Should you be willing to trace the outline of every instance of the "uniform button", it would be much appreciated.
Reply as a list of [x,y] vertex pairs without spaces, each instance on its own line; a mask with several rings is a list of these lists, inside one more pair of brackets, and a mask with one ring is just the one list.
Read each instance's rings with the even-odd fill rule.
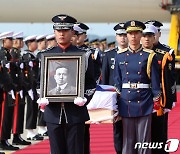
[[140,81],[138,81],[138,84],[140,84]]
[[126,72],[127,76],[129,73],[130,72]]
[[138,63],[141,64],[141,62]]
[[128,56],[129,56],[128,52],[127,55]]
[[128,90],[128,94],[129,93],[132,91]]
[[137,90],[137,94],[138,93],[141,91]]
[[129,103],[131,103],[130,99],[128,102]]
[[140,53],[141,56],[144,54]]
[[140,101],[137,102],[140,103]]
[[130,81],[127,82],[130,84]]
[[125,64],[128,65],[127,61]]
[[140,74],[140,72],[137,73]]

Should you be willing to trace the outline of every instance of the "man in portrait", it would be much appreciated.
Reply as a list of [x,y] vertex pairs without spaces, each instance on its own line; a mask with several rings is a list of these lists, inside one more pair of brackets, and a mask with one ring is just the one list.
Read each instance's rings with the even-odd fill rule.
[[48,90],[48,95],[64,95],[62,94],[69,95],[75,95],[77,93],[76,88],[75,86],[72,86],[72,84],[69,84],[70,80],[69,68],[68,67],[59,65],[56,69],[54,76],[54,78],[56,82],[56,87],[52,89],[49,92]]

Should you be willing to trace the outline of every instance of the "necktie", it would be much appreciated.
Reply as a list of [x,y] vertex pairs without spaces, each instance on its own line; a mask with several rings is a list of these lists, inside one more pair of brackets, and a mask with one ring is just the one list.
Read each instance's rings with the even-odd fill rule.
[[56,94],[60,94],[61,92],[61,88],[59,87],[57,87],[56,92]]

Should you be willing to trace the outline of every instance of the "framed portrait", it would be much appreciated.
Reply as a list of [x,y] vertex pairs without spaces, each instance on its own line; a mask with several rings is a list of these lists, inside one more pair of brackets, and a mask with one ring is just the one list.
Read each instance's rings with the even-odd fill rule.
[[72,53],[46,53],[42,54],[41,65],[41,70],[40,91],[40,96],[41,98],[45,97],[46,98],[51,102],[73,102],[75,97],[84,97],[84,90],[85,70],[85,53],[83,52],[76,52]]

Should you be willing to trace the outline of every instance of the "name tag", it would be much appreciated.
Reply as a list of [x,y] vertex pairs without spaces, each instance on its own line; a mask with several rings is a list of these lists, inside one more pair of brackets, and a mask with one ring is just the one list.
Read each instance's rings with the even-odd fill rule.
[[126,63],[124,62],[119,62],[119,65],[124,65]]

